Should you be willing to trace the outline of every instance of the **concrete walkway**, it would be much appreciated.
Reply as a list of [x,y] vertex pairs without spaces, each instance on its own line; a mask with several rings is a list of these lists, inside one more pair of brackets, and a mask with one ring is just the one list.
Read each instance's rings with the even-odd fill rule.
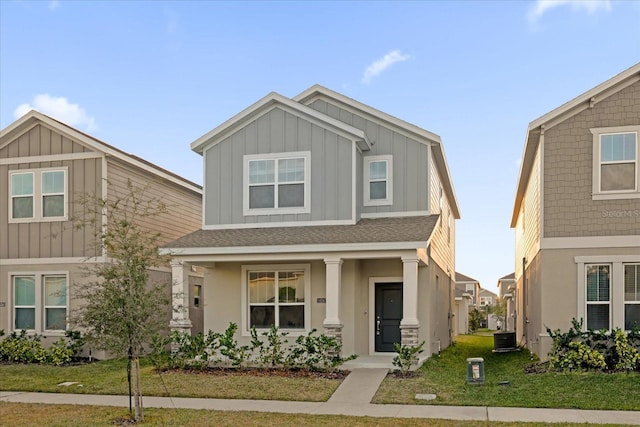
[[[561,409],[520,408],[457,406],[377,404],[369,403],[385,376],[387,369],[354,369],[327,402],[305,402],[193,398],[144,397],[144,406],[148,408],[173,408],[284,413],[291,413],[364,416],[375,417],[422,418],[476,421],[593,423],[594,424],[640,425],[640,411],[605,411]],[[0,392],[0,401],[7,402],[114,406],[128,407],[128,396],[98,395],[58,393]]]

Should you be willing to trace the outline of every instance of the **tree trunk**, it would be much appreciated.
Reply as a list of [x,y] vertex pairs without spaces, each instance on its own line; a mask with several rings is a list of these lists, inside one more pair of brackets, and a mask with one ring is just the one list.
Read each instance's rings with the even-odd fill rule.
[[135,418],[136,422],[143,422],[144,418],[142,400],[141,386],[140,379],[140,369],[139,360],[138,356],[134,356],[132,363],[133,390],[134,398],[135,414]]

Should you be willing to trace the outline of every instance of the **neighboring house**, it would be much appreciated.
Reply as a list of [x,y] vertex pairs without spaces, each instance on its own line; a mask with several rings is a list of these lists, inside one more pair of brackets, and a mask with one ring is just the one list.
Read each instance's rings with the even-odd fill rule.
[[516,298],[516,288],[515,273],[511,273],[499,279],[497,284],[498,290],[498,296],[499,300],[503,300],[506,302],[505,313],[505,319],[504,330],[513,332],[514,331],[516,316],[516,306],[515,302]]
[[191,148],[204,157],[204,205],[202,229],[168,244],[166,250],[174,256],[174,296],[173,330],[191,331],[192,323],[187,312],[181,309],[191,290],[181,285],[192,264],[204,268],[204,329],[222,331],[232,322],[239,325],[240,340],[248,343],[252,326],[262,333],[274,324],[294,337],[316,329],[336,337],[342,342],[344,354],[373,355],[393,352],[393,343],[416,344],[425,340],[425,356],[449,345],[453,333],[451,321],[454,297],[455,221],[460,215],[440,137],[324,87],[313,86],[291,100],[273,92],[192,143]]
[[479,297],[479,304],[481,307],[488,306],[494,306],[497,302],[497,294],[486,289],[482,288],[481,288],[478,295]]
[[[95,249],[92,230],[74,228],[72,219],[83,211],[83,205],[76,201],[83,195],[95,195],[113,200],[119,194],[127,194],[127,180],[140,187],[148,185],[147,194],[162,198],[167,207],[167,212],[142,225],[162,232],[163,244],[201,226],[201,187],[161,168],[109,145],[41,113],[32,111],[0,131],[0,260],[0,330],[7,332],[26,330],[30,333],[44,334],[49,340],[57,340],[68,327],[69,315],[79,302],[73,298],[75,285],[89,282],[85,268],[108,260],[106,254]],[[150,274],[155,278],[163,277],[170,284],[170,270],[168,266]],[[108,226],[109,219],[103,214],[101,226]]]
[[466,289],[466,285],[456,283],[455,286],[454,319],[455,328],[454,329],[454,335],[463,334],[467,334],[469,331],[469,311],[472,304],[472,296]]
[[583,328],[596,329],[631,328],[640,321],[640,63],[623,72],[530,123],[527,132],[511,223],[516,232],[516,238],[517,326],[518,342],[525,342],[530,349],[544,359],[552,345],[545,328],[568,330],[573,318],[584,319]]
[[471,301],[470,305],[473,307],[479,307],[480,303],[479,295],[480,295],[481,286],[478,280],[465,275],[461,273],[455,272],[455,279],[456,287],[461,286],[471,297]]

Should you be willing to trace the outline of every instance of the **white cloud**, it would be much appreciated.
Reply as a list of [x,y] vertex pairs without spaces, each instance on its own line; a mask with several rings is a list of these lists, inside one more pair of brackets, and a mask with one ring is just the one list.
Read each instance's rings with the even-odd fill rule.
[[57,0],[52,0],[50,1],[49,2],[48,7],[50,11],[54,11],[55,10],[60,6],[60,2]]
[[411,58],[411,56],[407,54],[403,54],[400,50],[395,50],[388,53],[381,58],[375,61],[369,65],[365,71],[362,81],[363,83],[368,84],[371,80],[373,78],[377,76],[388,68],[395,63],[405,61]]
[[34,109],[72,126],[76,127],[80,127],[89,131],[96,130],[95,119],[87,114],[85,110],[77,104],[73,104],[63,97],[54,97],[47,94],[39,94],[34,97],[32,103],[25,103],[18,106],[14,111],[14,116],[16,119],[21,117],[29,111]]
[[571,7],[572,10],[577,11],[581,10],[591,14],[598,12],[599,10],[610,11],[612,6],[610,0],[537,0],[529,12],[529,19],[533,22],[538,20],[548,11],[555,8],[566,6]]

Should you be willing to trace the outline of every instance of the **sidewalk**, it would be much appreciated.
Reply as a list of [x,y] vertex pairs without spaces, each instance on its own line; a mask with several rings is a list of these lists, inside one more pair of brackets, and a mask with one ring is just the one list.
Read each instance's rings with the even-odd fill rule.
[[[296,413],[322,415],[342,415],[380,417],[440,419],[471,421],[538,422],[550,422],[640,425],[640,411],[607,411],[564,409],[518,408],[491,407],[419,405],[375,404],[369,403],[384,377],[385,369],[354,369],[327,402],[305,402],[192,398],[144,397],[144,406],[148,408],[170,408],[287,413]],[[64,404],[115,406],[128,407],[128,396],[21,392],[0,392],[0,401],[27,403]]]

